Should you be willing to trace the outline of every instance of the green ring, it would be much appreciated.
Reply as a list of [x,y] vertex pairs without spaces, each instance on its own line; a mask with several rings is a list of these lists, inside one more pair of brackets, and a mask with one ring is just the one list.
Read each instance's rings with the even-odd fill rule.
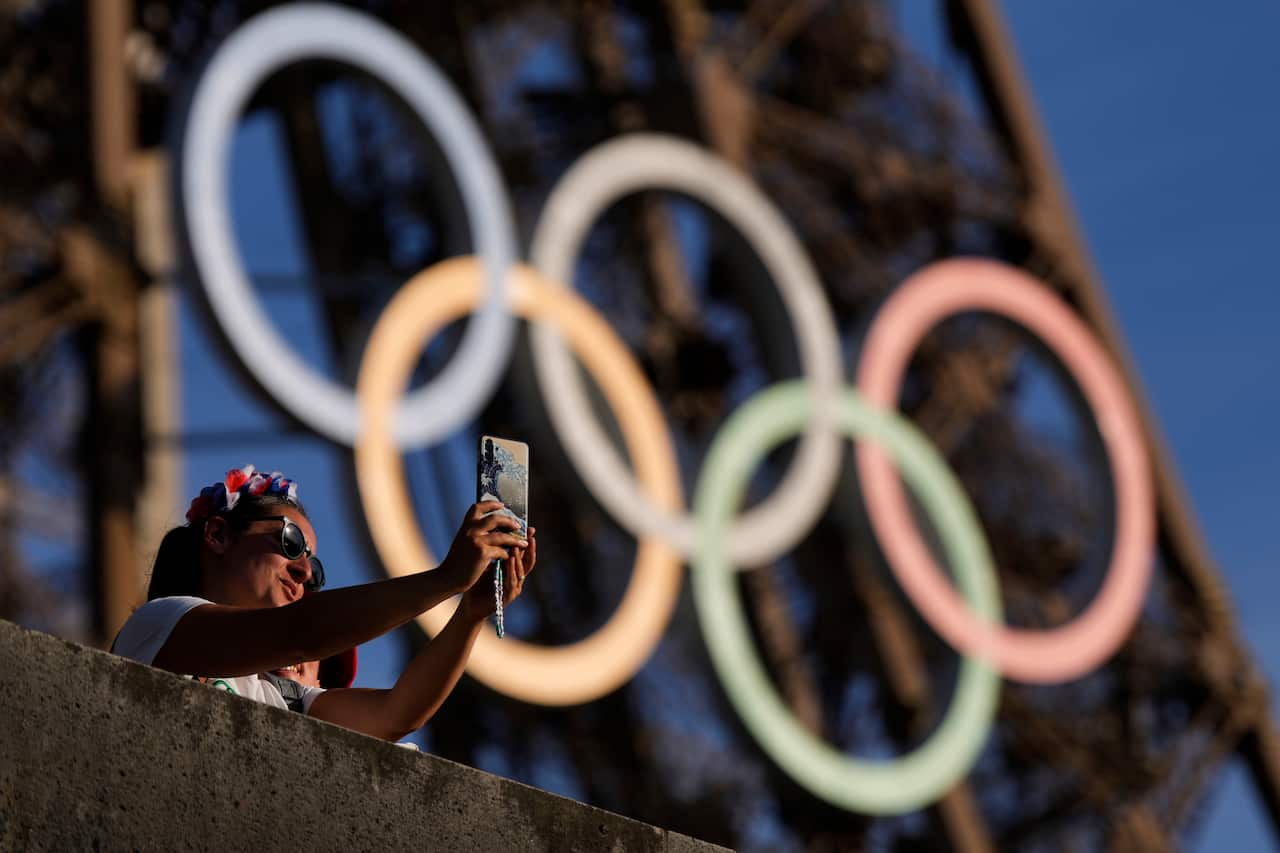
[[[767,753],[792,778],[815,795],[839,807],[877,816],[912,812],[937,800],[968,772],[980,752],[994,716],[1000,688],[999,673],[988,663],[968,656],[962,660],[953,701],[937,730],[913,752],[890,761],[859,760],[846,755],[804,729],[777,694],[755,652],[727,557],[726,531],[743,500],[748,476],[767,451],[804,428],[814,408],[806,382],[790,381],[767,387],[737,409],[715,438],[697,483],[694,505],[701,532],[691,583],[701,628],[715,668],[731,701],[747,727]],[[853,389],[846,389],[830,407],[833,420],[850,436],[878,441],[886,448],[935,525],[960,590],[976,613],[991,624],[1002,620],[997,581],[987,545],[967,497],[931,443],[898,414],[872,407]]]

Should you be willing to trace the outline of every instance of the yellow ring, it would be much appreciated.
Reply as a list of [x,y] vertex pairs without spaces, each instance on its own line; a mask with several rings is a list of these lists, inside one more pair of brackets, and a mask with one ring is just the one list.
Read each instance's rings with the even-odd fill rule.
[[[432,335],[479,304],[484,270],[474,257],[444,260],[413,277],[386,306],[371,334],[361,363],[356,390],[362,422],[354,449],[359,497],[377,551],[391,577],[412,574],[437,564],[421,532],[408,491],[401,457],[392,437],[391,420],[419,356]],[[466,666],[470,674],[494,690],[526,702],[562,706],[583,703],[605,695],[628,681],[649,657],[664,632],[675,607],[681,581],[681,561],[675,550],[650,536],[639,540],[632,576],[616,611],[598,631],[580,641],[561,647],[544,647],[482,632]],[[684,502],[674,450],[665,418],[642,371],[607,322],[572,290],[548,283],[528,266],[515,265],[508,275],[509,310],[530,322],[551,324],[572,346],[611,406],[638,479],[652,502],[668,512],[682,511]],[[431,637],[441,630],[457,605],[446,603],[418,616],[418,622]]]

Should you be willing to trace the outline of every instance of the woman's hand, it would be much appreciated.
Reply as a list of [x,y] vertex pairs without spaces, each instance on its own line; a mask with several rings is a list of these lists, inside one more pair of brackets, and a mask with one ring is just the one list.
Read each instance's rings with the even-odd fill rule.
[[487,501],[472,505],[468,510],[445,558],[435,571],[443,573],[454,592],[463,592],[471,589],[494,560],[508,560],[511,549],[528,547],[529,542],[512,532],[519,529],[519,522],[507,515],[497,513],[504,505],[498,501]]
[[[530,527],[526,548],[518,546],[513,547],[509,557],[503,555],[503,602],[504,608],[516,599],[523,589],[525,580],[535,567],[537,557],[536,528]],[[460,605],[469,620],[480,621],[486,618],[496,610],[492,579],[490,573],[484,572],[466,592]]]

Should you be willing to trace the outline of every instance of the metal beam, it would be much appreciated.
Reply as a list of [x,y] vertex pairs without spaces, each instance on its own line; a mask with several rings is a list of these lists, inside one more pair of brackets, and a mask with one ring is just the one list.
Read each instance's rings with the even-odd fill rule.
[[63,256],[67,275],[95,305],[97,322],[92,326],[91,373],[85,447],[89,489],[87,511],[90,524],[90,554],[97,600],[92,629],[100,641],[107,642],[137,603],[140,574],[137,563],[134,508],[141,467],[138,324],[138,284],[134,271],[85,228],[74,228],[64,234]]
[[136,143],[136,98],[125,58],[125,43],[132,20],[132,2],[128,0],[93,0],[88,6],[91,27],[93,152],[95,176],[100,194],[111,207],[121,211],[126,207],[128,199],[128,164]]

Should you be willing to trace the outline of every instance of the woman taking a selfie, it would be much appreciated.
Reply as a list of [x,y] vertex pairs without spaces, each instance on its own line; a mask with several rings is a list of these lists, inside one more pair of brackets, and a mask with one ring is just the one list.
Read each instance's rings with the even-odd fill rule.
[[[486,570],[495,560],[504,560],[504,605],[516,599],[537,559],[533,528],[526,540],[511,532],[518,523],[494,511],[503,505],[493,501],[471,505],[445,559],[434,569],[405,577],[321,592],[324,579],[316,532],[296,496],[297,485],[276,473],[264,476],[248,465],[200,492],[187,514],[187,524],[170,530],[160,544],[148,589],[148,601],[130,616],[113,643],[113,652],[179,674],[192,676],[246,697],[303,713],[384,739],[396,740],[424,725],[456,685],[480,630],[496,604]],[[338,654],[387,632],[458,593],[462,599],[448,624],[410,663],[391,689],[282,689],[272,671]]]

